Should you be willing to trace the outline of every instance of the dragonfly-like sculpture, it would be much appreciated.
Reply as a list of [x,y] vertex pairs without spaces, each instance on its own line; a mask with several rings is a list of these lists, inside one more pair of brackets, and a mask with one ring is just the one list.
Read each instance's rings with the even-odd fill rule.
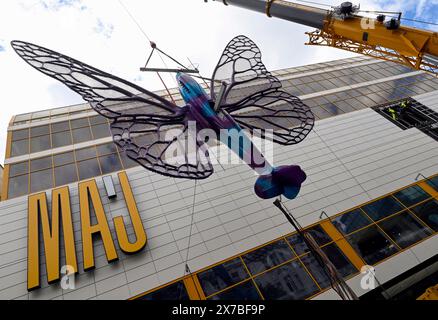
[[[261,52],[254,42],[245,36],[237,36],[226,47],[212,76],[209,95],[191,76],[183,73],[177,73],[176,77],[185,106],[179,106],[162,97],[139,86],[54,51],[33,44],[20,41],[12,41],[12,46],[19,56],[36,69],[49,76],[60,81],[77,93],[99,114],[111,120],[111,130],[114,142],[126,152],[127,156],[149,170],[170,177],[193,179],[205,179],[213,173],[213,166],[209,157],[207,139],[198,133],[205,128],[217,133],[217,139],[229,147],[254,170],[259,174],[254,187],[255,192],[260,198],[268,199],[283,195],[289,199],[294,199],[298,194],[302,184],[306,179],[306,173],[297,165],[274,167],[255,146],[249,136],[242,131],[252,133],[259,132],[262,138],[269,139],[281,145],[293,145],[302,141],[312,130],[314,123],[314,115],[300,99],[284,91],[280,80],[268,72],[261,59]],[[176,161],[169,151],[178,146],[185,145],[190,139],[194,140],[194,155],[187,152]],[[196,124],[196,131],[193,139],[190,127],[191,122]],[[173,135],[162,134],[167,131],[179,132]],[[218,79],[224,80],[222,86],[217,85]],[[225,131],[228,135],[218,134]],[[267,129],[271,132],[268,138]]]

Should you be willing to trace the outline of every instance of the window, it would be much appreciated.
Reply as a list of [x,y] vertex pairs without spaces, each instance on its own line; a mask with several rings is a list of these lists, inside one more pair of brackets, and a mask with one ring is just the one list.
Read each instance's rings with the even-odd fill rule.
[[181,281],[150,293],[146,295],[140,297],[135,300],[190,300],[186,289],[184,283]]
[[94,139],[98,139],[107,137],[111,135],[110,128],[109,130],[109,125],[105,123],[106,124],[93,125],[92,128],[91,126]]
[[70,145],[72,144],[72,140],[70,131],[63,131],[65,132],[60,132],[52,134],[52,142],[53,148],[57,148],[65,146]]
[[24,155],[29,153],[29,140],[27,139],[23,140],[21,140],[12,142],[11,151],[11,155],[12,157]]
[[33,160],[32,159],[30,163],[31,165],[31,170],[32,172],[50,168],[52,167],[52,157],[44,157],[46,158],[41,158]]
[[309,253],[304,256],[299,258],[302,262],[311,273],[312,274],[314,278],[322,289],[326,288],[331,285],[330,284],[330,280],[326,272],[323,267],[318,262],[314,255],[310,253]]
[[47,169],[49,170],[44,170],[31,173],[30,181],[30,193],[34,193],[40,191],[52,188],[53,186],[53,174],[52,169]]
[[48,135],[43,135],[45,136],[40,136],[31,138],[30,141],[30,153],[34,153],[47,150],[51,148],[50,136]]
[[307,298],[319,291],[319,289],[316,284],[302,266],[300,262],[295,260],[282,266],[267,272],[255,278],[255,281],[265,299],[276,300],[298,300]]
[[13,131],[12,134],[12,139],[13,143],[15,141],[26,139],[30,138],[29,137],[29,129],[23,129],[25,130],[21,130]]
[[73,163],[75,161],[73,152],[68,152],[66,153],[58,154],[53,156],[53,162],[55,166],[59,166],[64,165],[69,163]]
[[384,198],[363,206],[362,209],[367,213],[369,217],[375,221],[377,221],[393,214],[404,209],[401,204],[391,196],[389,196]]
[[80,149],[75,151],[76,157],[77,160],[79,161],[88,159],[92,158],[96,158],[97,156],[96,148],[94,147],[90,147],[88,148]]
[[73,140],[74,144],[75,144],[87,141],[92,140],[91,132],[89,127],[83,127],[85,128],[73,129],[72,132]]
[[251,280],[246,282],[238,285],[234,287],[209,298],[209,300],[241,300],[245,301],[250,300],[262,300],[255,286]]
[[430,195],[426,193],[423,189],[416,185],[414,186],[413,186],[398,192],[393,195],[399,200],[407,207],[409,207],[427,199],[431,197]]
[[438,191],[438,176],[436,176],[430,179],[426,180],[427,184],[433,188]]
[[349,234],[357,230],[367,226],[373,222],[359,209],[351,211],[339,216],[332,219],[332,222],[338,230],[342,232],[345,235]]
[[197,275],[204,291],[207,296],[248,278],[248,275],[244,268],[240,259],[238,258],[212,268]]
[[294,250],[297,255],[301,255],[309,251],[309,249],[302,236],[298,234],[295,234],[287,238],[287,240],[292,246]]
[[75,182],[78,180],[77,173],[76,165],[73,163],[74,164],[69,164],[57,167],[56,166],[54,170],[55,172],[55,184],[57,187]]
[[357,232],[347,236],[347,240],[363,259],[370,265],[372,265],[390,256],[398,251],[397,247],[392,243],[390,239],[379,230],[377,226],[372,226],[368,228]]
[[85,160],[85,161],[78,162],[79,178],[81,180],[92,178],[101,175],[101,173],[98,161],[96,158],[92,158],[94,159]]
[[117,171],[122,170],[122,166],[119,157],[117,153],[113,154],[99,157],[99,160],[102,171],[102,174],[105,174]]
[[30,135],[31,137],[35,137],[45,135],[49,135],[50,131],[49,132],[49,127],[47,124],[46,126],[32,127],[30,130]]
[[9,180],[8,193],[8,197],[9,199],[17,197],[28,194],[28,175],[26,174],[27,175],[23,175],[16,177],[10,178]]
[[379,225],[401,248],[405,248],[417,242],[418,242],[432,234],[432,231],[415,218],[409,213],[407,211],[390,218],[379,223]]
[[23,174],[27,174],[29,170],[29,164],[26,160],[26,162],[23,162],[11,165],[10,166],[9,176],[11,176],[11,177]]
[[242,257],[244,261],[250,272],[254,275],[271,268],[286,261],[293,259],[295,256],[288,244],[283,240],[274,243],[263,247],[247,254]]
[[436,232],[438,232],[438,201],[436,200],[430,200],[415,207],[411,209],[416,215],[418,217],[423,221]]
[[339,248],[335,243],[332,243],[322,248],[322,250],[326,255],[343,277],[347,277],[357,272],[358,271],[342,252]]

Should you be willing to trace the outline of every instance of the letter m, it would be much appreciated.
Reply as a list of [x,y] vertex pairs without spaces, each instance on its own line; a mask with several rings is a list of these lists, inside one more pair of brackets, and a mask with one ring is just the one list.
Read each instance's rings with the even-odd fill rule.
[[70,200],[70,196],[68,187],[63,187],[52,191],[52,211],[51,218],[49,215],[46,194],[45,192],[29,196],[28,205],[28,291],[36,289],[40,287],[40,225],[42,228],[42,238],[44,245],[44,250],[46,263],[47,279],[49,284],[55,282],[60,279],[60,222],[62,223],[65,248],[66,264],[72,266],[75,272],[78,271],[74,240],[74,234],[71,213]]

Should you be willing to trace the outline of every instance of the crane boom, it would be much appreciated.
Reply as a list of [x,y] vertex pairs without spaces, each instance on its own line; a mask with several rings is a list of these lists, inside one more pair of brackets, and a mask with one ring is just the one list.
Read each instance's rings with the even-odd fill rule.
[[402,64],[418,70],[423,70],[438,75],[438,33],[431,31],[400,25],[400,19],[392,19],[386,22],[383,14],[376,18],[371,18],[357,15],[355,8],[351,3],[346,2],[332,11],[282,0],[212,0],[222,2],[226,5],[232,5],[266,14],[269,17],[274,17],[312,27],[318,30],[306,33],[309,37],[308,45],[312,45],[333,47],[348,51]]

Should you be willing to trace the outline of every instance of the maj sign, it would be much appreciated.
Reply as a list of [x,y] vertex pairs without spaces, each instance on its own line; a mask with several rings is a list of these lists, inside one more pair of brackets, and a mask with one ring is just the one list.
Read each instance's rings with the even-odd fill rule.
[[[40,279],[40,233],[41,231],[44,245],[44,252],[46,263],[47,279],[49,284],[60,281],[60,230],[62,225],[65,253],[65,260],[67,265],[71,266],[74,272],[78,273],[78,266],[72,217],[69,187],[62,187],[52,190],[52,211],[50,216],[45,192],[29,196],[28,202],[28,276],[27,287],[29,291],[39,288],[41,284]],[[118,256],[95,179],[78,183],[79,194],[81,229],[83,264],[84,272],[95,268],[93,241],[93,236],[100,235],[102,240],[108,262],[118,261]],[[126,172],[120,172],[118,176],[135,235],[135,242],[130,242],[126,228],[124,218],[120,216],[113,219],[114,228],[120,249],[127,254],[132,254],[140,251],[146,246],[147,238],[133,195]],[[92,207],[96,218],[97,223],[92,225],[91,218]]]

